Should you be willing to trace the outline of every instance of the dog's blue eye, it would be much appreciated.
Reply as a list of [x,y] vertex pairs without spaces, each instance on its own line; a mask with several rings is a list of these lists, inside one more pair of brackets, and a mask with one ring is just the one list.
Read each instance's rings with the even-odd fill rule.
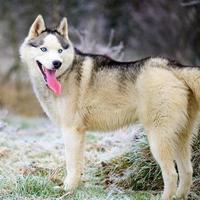
[[63,51],[64,50],[60,49],[59,48],[58,53],[62,53]]
[[40,47],[41,51],[46,52],[47,50],[47,48],[46,47],[42,47],[41,49]]

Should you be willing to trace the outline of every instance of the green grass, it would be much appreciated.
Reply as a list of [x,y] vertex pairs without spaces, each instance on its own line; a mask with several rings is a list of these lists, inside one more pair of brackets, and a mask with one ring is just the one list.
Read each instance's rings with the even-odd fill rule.
[[16,181],[6,179],[5,177],[0,179],[1,183],[0,188],[0,199],[21,199],[19,198],[26,199],[31,199],[35,200],[44,199],[42,200],[48,199],[55,200],[60,199],[83,200],[95,199],[102,200],[107,199],[112,200],[116,199],[121,200],[126,199],[149,200],[153,196],[149,193],[145,192],[121,191],[117,191],[119,190],[109,188],[107,189],[102,185],[98,185],[80,186],[73,194],[65,195],[66,194],[62,187],[58,187],[56,184],[51,181],[46,177],[32,176],[27,176],[25,177],[21,176],[16,178]]
[[[161,191],[163,188],[163,182],[160,168],[153,158],[147,140],[147,136],[143,135],[135,140],[131,150],[111,159],[106,162],[102,163],[102,167],[97,170],[96,176],[100,177],[102,183],[106,184],[110,187],[113,185],[125,190],[127,189],[131,189],[136,191],[141,190],[146,191],[150,190],[155,191]],[[200,199],[200,164],[199,166],[200,160],[200,133],[196,138],[194,138],[192,158],[193,168],[194,172],[193,173],[193,183],[189,197],[190,200],[196,200]]]
[[107,185],[116,185],[121,188],[125,189],[130,188],[137,191],[140,190],[162,190],[163,184],[161,172],[160,168],[151,155],[146,136],[143,135],[138,139],[134,141],[134,145],[132,148],[132,150],[112,159],[106,163],[103,163],[103,167],[98,170],[96,175],[101,177],[101,181],[109,184]]
[[[63,188],[63,181],[65,174],[64,146],[61,135],[58,130],[52,127],[50,122],[45,119],[31,119],[12,116],[7,116],[4,121],[7,126],[0,130],[0,151],[2,147],[8,150],[6,154],[0,157],[0,200],[65,200],[77,200],[158,200],[163,187],[163,183],[160,168],[152,157],[144,131],[140,126],[137,131],[141,134],[136,137],[130,135],[131,129],[125,130],[131,137],[121,136],[121,132],[117,137],[118,133],[110,134],[99,134],[91,133],[86,136],[86,156],[84,180],[80,187],[72,194],[67,195]],[[192,160],[194,168],[194,174],[192,190],[189,199],[194,200],[200,199],[200,172],[199,168],[200,158],[200,135],[194,139],[193,157]],[[130,145],[130,147],[123,151],[122,148]],[[117,152],[112,150],[117,148]]]
[[49,197],[49,196],[54,198],[59,197],[59,196],[64,194],[64,191],[60,190],[61,189],[56,189],[56,185],[45,177],[29,176],[25,177],[19,177],[17,180],[16,185],[13,191],[13,193],[20,194],[18,195],[25,196],[41,197],[45,198]]
[[[0,130],[0,151],[3,147],[8,150],[6,154],[0,157],[0,200],[60,200],[64,199],[77,200],[155,200],[160,198],[160,194],[163,189],[163,183],[160,168],[152,157],[144,131],[140,126],[138,130],[140,135],[134,138],[130,133],[132,129],[124,130],[132,137],[124,139],[125,135],[121,136],[121,132],[118,137],[115,135],[119,133],[109,134],[99,134],[91,133],[86,136],[86,156],[84,180],[80,187],[72,194],[67,195],[63,188],[63,181],[65,174],[64,146],[61,134],[45,119],[31,119],[12,116],[8,116],[4,121],[7,126]],[[200,160],[200,134],[194,139],[192,163],[194,168],[193,183],[189,199],[194,200],[200,199],[200,170],[199,166]],[[130,148],[126,148],[126,151],[122,151],[122,148],[130,145]],[[118,152],[111,151],[116,148]]]
[[110,186],[106,183],[102,181],[103,177],[101,176],[96,176],[98,170],[101,166],[100,155],[105,154],[111,154],[110,151],[115,143],[107,145],[102,144],[103,139],[107,136],[112,137],[108,134],[104,135],[100,134],[88,134],[86,137],[86,161],[85,174],[83,178],[85,180],[77,190],[72,194],[66,196],[66,193],[63,189],[63,181],[65,173],[64,162],[64,146],[61,134],[55,129],[54,129],[46,119],[31,119],[12,116],[8,115],[4,120],[7,126],[4,129],[0,130],[0,148],[8,148],[8,153],[0,157],[0,200],[59,200],[63,199],[78,200],[130,200],[134,199],[139,200],[149,200],[153,198],[152,192],[143,192],[139,191],[135,192],[130,189],[121,189],[117,186]]
[[[140,135],[134,138],[130,133],[132,129],[124,130],[132,137],[124,140],[125,134],[121,138],[115,135],[119,133],[109,134],[88,134],[86,137],[86,156],[84,180],[80,187],[72,194],[67,195],[63,188],[63,180],[65,175],[64,158],[64,146],[61,133],[50,125],[50,122],[45,119],[31,119],[12,116],[7,116],[4,120],[7,126],[0,130],[0,150],[3,148],[7,150],[7,154],[0,156],[0,200],[59,200],[63,199],[78,200],[154,200],[160,198],[160,192],[163,188],[163,183],[160,168],[152,157],[143,128],[138,129]],[[189,199],[194,200],[200,199],[200,170],[199,166],[200,160],[200,133],[194,140],[192,161],[194,170],[193,179],[193,184]],[[131,147],[122,152],[122,148],[128,146],[128,142]],[[114,148],[118,149],[117,153],[112,153]]]

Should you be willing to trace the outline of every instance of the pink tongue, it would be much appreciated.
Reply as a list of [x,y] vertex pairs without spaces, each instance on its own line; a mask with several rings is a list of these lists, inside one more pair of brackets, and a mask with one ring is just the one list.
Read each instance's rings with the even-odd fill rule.
[[56,79],[55,72],[56,71],[52,70],[45,69],[45,72],[44,70],[47,79],[47,83],[49,88],[57,95],[59,96],[61,93],[61,86],[60,82]]

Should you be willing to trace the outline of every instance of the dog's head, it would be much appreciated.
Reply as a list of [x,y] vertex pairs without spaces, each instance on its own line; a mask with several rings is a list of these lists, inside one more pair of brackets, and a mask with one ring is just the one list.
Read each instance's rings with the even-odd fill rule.
[[27,36],[20,49],[20,54],[23,61],[28,65],[31,75],[37,77],[41,77],[47,85],[55,94],[59,95],[61,92],[61,86],[57,78],[60,75],[69,68],[73,61],[74,57],[74,49],[72,44],[69,39],[68,34],[68,30],[67,19],[63,18],[59,25],[56,29],[47,29],[44,22],[43,18],[40,14],[35,20],[32,25]]

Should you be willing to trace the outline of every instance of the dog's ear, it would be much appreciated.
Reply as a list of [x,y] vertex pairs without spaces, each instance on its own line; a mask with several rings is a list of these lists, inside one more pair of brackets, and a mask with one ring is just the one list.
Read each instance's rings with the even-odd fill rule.
[[61,21],[58,27],[57,26],[57,31],[64,37],[68,39],[68,26],[67,19],[65,16]]
[[28,37],[31,39],[32,38],[34,38],[40,35],[42,31],[44,31],[46,27],[45,24],[44,20],[42,16],[43,15],[38,15],[34,22],[33,23],[29,31]]

